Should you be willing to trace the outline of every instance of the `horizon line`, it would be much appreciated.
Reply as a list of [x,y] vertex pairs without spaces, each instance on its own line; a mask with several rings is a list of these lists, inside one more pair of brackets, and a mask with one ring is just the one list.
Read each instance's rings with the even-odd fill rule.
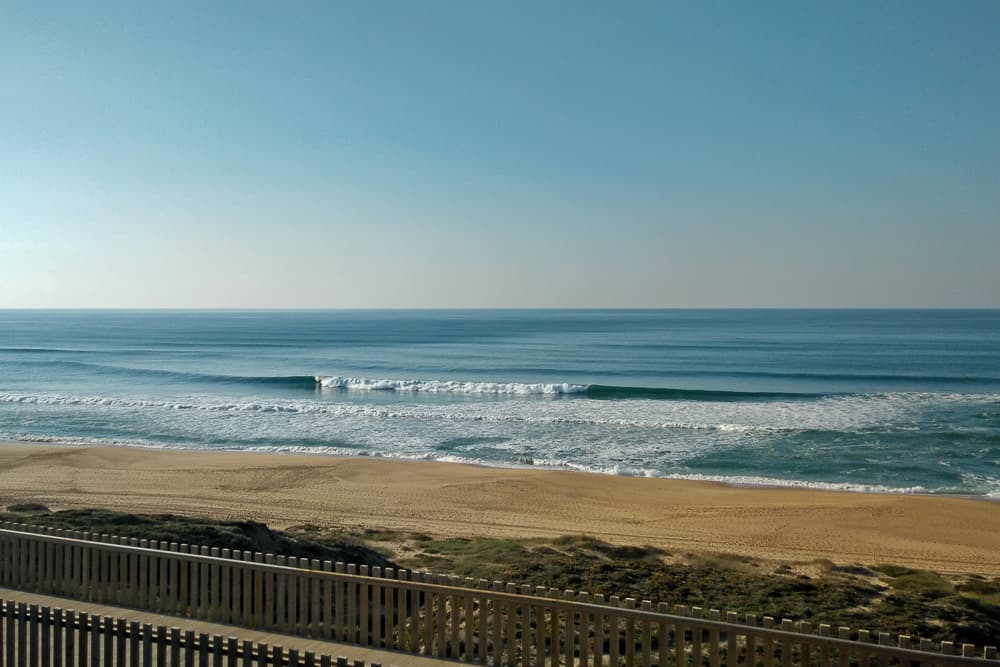
[[1000,311],[1000,305],[994,306],[495,306],[373,307],[278,307],[256,306],[244,307],[186,306],[114,307],[12,307],[0,306],[0,312],[30,311],[35,312],[250,312],[369,312],[416,311],[432,312],[459,311],[481,312],[490,311],[695,311],[749,311],[753,310],[762,311],[795,310],[801,311]]

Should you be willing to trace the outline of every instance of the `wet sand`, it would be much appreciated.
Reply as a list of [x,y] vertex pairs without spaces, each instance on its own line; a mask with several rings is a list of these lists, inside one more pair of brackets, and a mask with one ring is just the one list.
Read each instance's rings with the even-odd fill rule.
[[307,523],[353,529],[403,530],[445,536],[531,537],[586,533],[618,544],[649,544],[674,552],[725,552],[778,560],[805,561],[824,558],[839,563],[892,563],[941,571],[1000,576],[1000,504],[977,499],[836,492],[809,490],[732,487],[716,483],[624,477],[557,471],[500,469],[447,463],[236,452],[172,451],[113,447],[75,447],[12,443],[0,445],[0,505],[31,501],[57,508],[102,507],[135,512],[199,515],[222,519],[253,519],[278,527]]

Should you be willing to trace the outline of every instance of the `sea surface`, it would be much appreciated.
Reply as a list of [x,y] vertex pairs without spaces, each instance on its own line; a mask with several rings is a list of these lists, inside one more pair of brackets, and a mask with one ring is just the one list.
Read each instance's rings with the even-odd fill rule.
[[490,311],[0,311],[0,440],[196,449],[246,450],[457,461],[499,466],[567,469],[618,474],[718,480],[738,484],[797,486],[863,491],[970,495],[1000,498],[1000,311],[754,310],[502,310]]

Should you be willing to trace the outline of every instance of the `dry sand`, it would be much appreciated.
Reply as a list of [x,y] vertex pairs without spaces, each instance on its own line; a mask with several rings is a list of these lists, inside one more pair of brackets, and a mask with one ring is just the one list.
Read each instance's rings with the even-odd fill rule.
[[0,504],[37,500],[53,508],[104,507],[137,512],[200,515],[224,519],[254,519],[278,527],[307,523],[343,528],[402,530],[448,536],[536,537],[586,533],[620,544],[649,544],[675,552],[726,552],[771,559],[802,561],[824,558],[840,563],[893,563],[942,571],[1000,575],[1000,504],[972,499],[730,487],[713,483],[621,477],[570,472],[500,469],[446,463],[229,452],[170,451],[103,447],[71,447],[13,443],[0,445]]

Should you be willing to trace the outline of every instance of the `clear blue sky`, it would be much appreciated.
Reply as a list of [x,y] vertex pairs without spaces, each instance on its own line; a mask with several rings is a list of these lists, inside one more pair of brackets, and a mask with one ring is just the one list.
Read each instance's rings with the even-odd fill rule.
[[641,306],[1000,307],[1000,2],[565,2],[454,2],[29,2],[0,4],[0,307],[430,307]]

